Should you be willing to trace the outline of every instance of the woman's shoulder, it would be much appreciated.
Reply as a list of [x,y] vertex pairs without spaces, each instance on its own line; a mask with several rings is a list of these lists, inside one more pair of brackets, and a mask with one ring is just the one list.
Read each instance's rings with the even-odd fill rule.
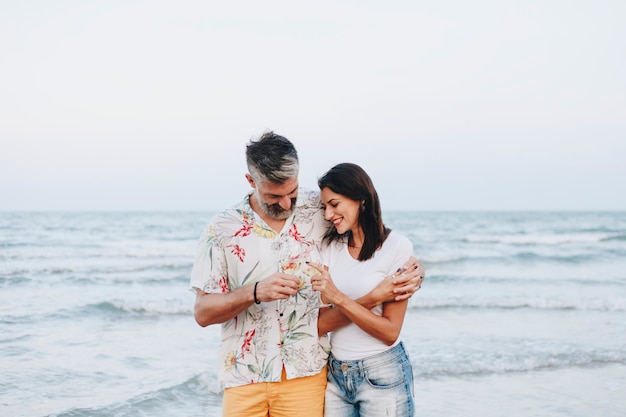
[[383,246],[392,247],[396,247],[409,248],[412,252],[413,246],[411,241],[409,238],[402,234],[393,230],[392,230],[385,241]]

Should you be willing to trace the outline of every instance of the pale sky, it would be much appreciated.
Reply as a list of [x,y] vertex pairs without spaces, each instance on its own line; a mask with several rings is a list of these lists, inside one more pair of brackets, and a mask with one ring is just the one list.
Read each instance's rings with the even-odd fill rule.
[[354,162],[364,167],[372,177],[387,210],[626,210],[626,2],[622,0],[436,1],[257,1],[219,2],[203,0],[0,1],[0,210],[220,210],[240,200],[248,190],[244,153],[247,140],[270,128],[295,143],[301,158],[300,184],[316,188],[316,178],[337,162]]

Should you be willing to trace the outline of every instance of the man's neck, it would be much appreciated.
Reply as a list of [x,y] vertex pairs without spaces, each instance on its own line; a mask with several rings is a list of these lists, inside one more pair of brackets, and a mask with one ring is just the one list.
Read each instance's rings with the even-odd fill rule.
[[286,220],[278,220],[273,218],[268,215],[262,210],[260,205],[256,199],[253,192],[249,197],[249,201],[251,209],[260,217],[265,221],[265,223],[278,233],[283,229]]

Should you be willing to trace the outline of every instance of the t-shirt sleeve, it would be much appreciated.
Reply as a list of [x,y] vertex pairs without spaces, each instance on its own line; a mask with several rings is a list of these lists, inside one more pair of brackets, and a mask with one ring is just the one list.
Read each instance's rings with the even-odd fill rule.
[[228,283],[228,276],[226,259],[224,250],[211,226],[201,235],[197,245],[195,260],[191,274],[190,290],[194,292],[199,289],[207,293],[225,293],[229,292]]
[[413,246],[411,242],[408,238],[404,236],[399,234],[395,234],[394,239],[394,243],[393,252],[391,256],[390,269],[388,272],[390,275],[396,272],[398,268],[401,268],[408,259],[414,254],[413,250]]

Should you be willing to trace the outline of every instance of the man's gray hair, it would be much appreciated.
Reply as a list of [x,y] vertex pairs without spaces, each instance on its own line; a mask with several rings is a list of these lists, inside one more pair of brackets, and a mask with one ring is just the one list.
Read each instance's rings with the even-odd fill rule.
[[257,140],[251,140],[246,149],[246,158],[249,173],[255,181],[269,181],[273,183],[280,184],[298,176],[299,168],[299,162],[297,152],[294,145],[285,137],[278,135],[271,131],[267,131],[260,136]]

